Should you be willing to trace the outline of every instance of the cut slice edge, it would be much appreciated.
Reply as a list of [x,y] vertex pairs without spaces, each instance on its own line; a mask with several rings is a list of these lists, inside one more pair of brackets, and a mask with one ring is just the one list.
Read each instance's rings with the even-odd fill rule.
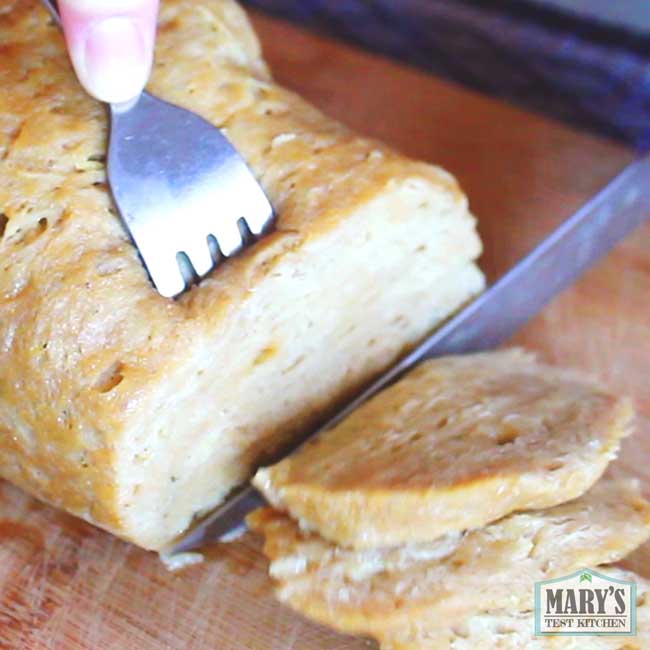
[[423,363],[397,383],[370,400],[333,429],[326,432],[274,466],[260,469],[252,481],[275,508],[286,511],[304,527],[340,545],[360,549],[432,540],[449,532],[478,528],[515,511],[546,508],[578,497],[595,484],[618,452],[621,440],[631,432],[635,412],[631,400],[610,393],[595,381],[576,373],[538,363],[533,355],[517,349],[453,357],[444,357]]

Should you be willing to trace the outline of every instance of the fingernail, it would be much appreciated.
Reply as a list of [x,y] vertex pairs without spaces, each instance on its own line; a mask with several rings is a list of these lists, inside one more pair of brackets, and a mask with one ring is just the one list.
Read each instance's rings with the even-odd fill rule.
[[82,83],[90,93],[99,99],[110,103],[126,102],[139,95],[147,81],[151,65],[151,53],[147,51],[145,42],[136,22],[126,17],[112,17],[93,24],[88,32],[85,43],[83,61],[78,72]]

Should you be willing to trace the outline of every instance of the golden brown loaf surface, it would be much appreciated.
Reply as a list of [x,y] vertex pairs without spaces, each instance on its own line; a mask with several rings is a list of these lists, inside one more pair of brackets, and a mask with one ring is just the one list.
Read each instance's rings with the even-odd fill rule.
[[529,609],[522,611],[484,611],[472,615],[455,627],[448,627],[430,620],[424,620],[415,625],[417,629],[406,635],[397,634],[381,639],[380,646],[383,650],[647,650],[650,646],[650,581],[632,572],[606,565],[596,568],[600,572],[615,579],[635,582],[637,586],[637,632],[635,636],[584,637],[550,636],[534,637],[534,611]]
[[535,582],[565,575],[579,569],[618,561],[650,537],[650,504],[641,497],[637,484],[629,481],[601,481],[582,497],[549,509],[512,514],[481,529],[427,543],[406,545],[398,549],[352,550],[335,546],[315,534],[302,531],[294,520],[272,509],[261,510],[249,517],[250,526],[265,536],[264,551],[270,560],[270,574],[275,581],[278,598],[300,613],[342,631],[381,637],[398,632],[403,634],[423,621],[444,621],[447,626],[457,626],[478,611],[504,610],[510,612],[532,608]]
[[629,433],[633,410],[630,400],[617,398],[591,379],[537,362],[532,354],[515,349],[457,357],[440,358],[422,364],[394,385],[373,398],[330,431],[324,433],[275,466],[258,471],[254,482],[276,508],[287,511],[303,526],[340,545],[364,548],[430,540],[451,531],[477,528],[516,510],[548,507],[580,496],[598,479],[617,452],[621,438]]
[[156,295],[109,200],[103,158],[106,136],[105,108],[84,95],[72,72],[59,33],[38,0],[4,0],[0,15],[0,475],[41,497],[143,546],[158,549],[187,527],[193,515],[216,505],[233,485],[245,479],[263,454],[308,425],[383,368],[482,288],[483,279],[474,262],[481,248],[466,201],[453,178],[438,168],[407,160],[378,143],[358,137],[271,81],[256,39],[240,7],[230,0],[166,0],[162,3],[155,66],[150,89],[162,97],[192,109],[226,130],[264,185],[279,215],[276,231],[175,302]]

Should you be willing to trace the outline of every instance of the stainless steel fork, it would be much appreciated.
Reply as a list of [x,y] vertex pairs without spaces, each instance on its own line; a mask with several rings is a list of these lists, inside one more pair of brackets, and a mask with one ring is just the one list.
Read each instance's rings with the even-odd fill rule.
[[[110,129],[107,159],[107,177],[117,209],[131,236],[153,283],[160,294],[172,298],[183,292],[189,285],[208,274],[218,262],[235,254],[267,230],[273,219],[273,209],[263,190],[243,159],[221,131],[198,115],[143,92],[140,97],[127,105],[109,105]],[[55,20],[60,24],[56,0],[43,0]]]

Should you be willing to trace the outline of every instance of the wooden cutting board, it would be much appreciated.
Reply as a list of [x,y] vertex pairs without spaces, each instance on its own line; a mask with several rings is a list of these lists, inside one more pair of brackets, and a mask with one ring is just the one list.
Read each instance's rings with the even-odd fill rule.
[[[339,635],[305,621],[274,602],[257,541],[249,536],[235,544],[210,548],[205,563],[175,575],[167,572],[155,557],[71,517],[40,504],[8,485],[0,483],[0,649],[128,650],[179,649],[258,650],[338,650],[368,647],[364,641]],[[493,280],[634,157],[632,151],[418,73],[261,16],[254,17],[277,78],[352,127],[383,139],[411,155],[441,164],[458,176],[478,216],[486,251],[481,264]],[[593,371],[617,388],[635,397],[641,414],[637,434],[628,441],[614,471],[640,475],[650,490],[650,230],[646,225],[572,289],[559,298],[515,338],[516,342],[537,349],[549,361]],[[650,555],[637,555],[637,568]]]

